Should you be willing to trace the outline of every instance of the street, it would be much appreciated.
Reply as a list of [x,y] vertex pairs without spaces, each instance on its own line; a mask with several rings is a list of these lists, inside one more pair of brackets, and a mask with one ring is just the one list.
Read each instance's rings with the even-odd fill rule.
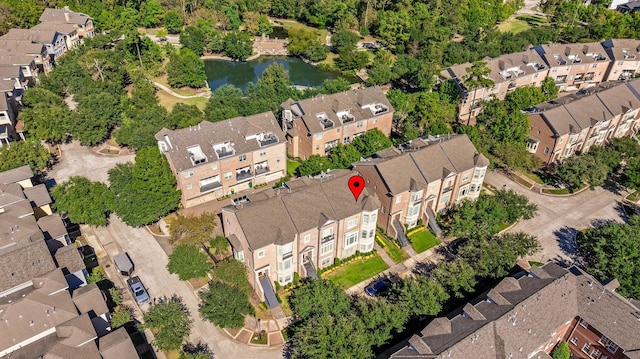
[[518,193],[527,196],[531,202],[538,206],[537,216],[532,219],[520,222],[508,231],[517,232],[521,231],[538,237],[542,250],[532,256],[530,260],[545,262],[550,260],[567,261],[571,262],[575,251],[575,234],[580,230],[590,227],[595,220],[614,220],[619,222],[623,221],[618,208],[626,193],[622,194],[599,186],[594,190],[587,190],[576,195],[563,197],[538,194],[525,188],[498,172],[488,171],[485,177],[485,183],[499,189],[506,185],[506,189],[512,189]]

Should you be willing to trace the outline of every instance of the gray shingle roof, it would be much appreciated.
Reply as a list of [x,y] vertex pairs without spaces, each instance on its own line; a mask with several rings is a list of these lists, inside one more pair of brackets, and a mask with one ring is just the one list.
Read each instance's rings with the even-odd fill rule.
[[137,358],[137,352],[129,336],[124,327],[122,327],[104,336],[99,339],[99,349],[102,359],[114,359],[133,358]]
[[46,240],[53,239],[63,236],[68,234],[63,222],[58,212],[48,216],[42,217],[37,220],[37,224],[42,231],[44,235]]
[[207,163],[219,160],[212,146],[230,141],[234,144],[235,156],[257,150],[261,148],[260,143],[254,138],[247,139],[247,137],[270,132],[278,137],[278,142],[264,146],[264,149],[285,141],[284,134],[272,112],[267,112],[245,117],[239,117],[213,123],[206,120],[195,126],[178,130],[169,130],[164,128],[154,136],[159,141],[165,141],[165,134],[169,139],[171,145],[166,154],[179,172],[194,167],[189,157],[188,148],[199,145],[202,151],[208,159]]
[[109,311],[101,291],[98,287],[96,283],[90,283],[88,285],[75,289],[72,296],[74,303],[80,312],[81,313],[86,313],[93,311],[98,316],[108,312]]
[[532,267],[530,273],[517,279],[508,277],[485,295],[477,298],[460,310],[433,321],[418,335],[413,336],[409,341],[415,349],[406,347],[391,356],[395,358],[433,358],[442,353],[451,358],[526,358],[549,340],[549,335],[576,316],[582,318],[625,350],[632,352],[640,349],[640,321],[632,314],[639,309],[613,291],[608,291],[592,277],[576,267],[565,269],[554,263],[548,263],[542,268]]
[[56,267],[45,243],[42,238],[33,242],[19,243],[8,248],[4,254],[0,255],[0,291],[6,290],[29,281],[33,278],[40,276],[55,269]]
[[3,184],[17,183],[23,180],[31,178],[34,175],[31,168],[27,165],[14,169],[2,172],[0,172],[0,183]]
[[[93,19],[85,14],[77,12],[72,11],[67,7],[60,9],[46,8],[43,12],[39,19],[42,22],[64,22],[76,24],[80,25],[84,25],[88,19]],[[68,13],[69,21],[66,20],[65,13]]]
[[269,198],[243,204],[241,208],[226,206],[223,210],[235,212],[239,222],[252,250],[256,250],[271,244],[283,244],[292,242],[297,234],[323,225],[330,220],[340,220],[356,214],[366,210],[374,210],[380,207],[380,202],[372,191],[366,188],[356,202],[347,185],[348,179],[356,173],[346,170],[330,171],[328,178],[318,179],[301,178],[288,182],[287,186],[291,189],[291,194],[285,189],[279,189],[279,195]]
[[281,104],[282,109],[291,110],[294,118],[301,117],[308,131],[313,134],[324,131],[317,118],[318,114],[323,113],[338,126],[341,122],[336,113],[342,110],[349,110],[351,115],[355,116],[355,121],[357,121],[374,117],[372,110],[368,107],[362,108],[364,106],[374,104],[381,104],[389,108],[389,112],[393,112],[394,110],[391,104],[378,86],[374,86],[363,89],[346,91],[334,94],[326,95],[319,95],[309,99],[300,100],[296,102],[290,99]]
[[25,188],[23,193],[31,203],[33,206],[37,207],[53,203],[45,184],[40,184],[30,188]]
[[59,268],[66,268],[69,272],[73,273],[81,270],[86,268],[83,260],[79,253],[78,249],[73,245],[68,245],[60,248],[56,250],[55,254],[55,258]]
[[427,184],[442,179],[449,173],[460,173],[475,167],[488,165],[488,161],[483,155],[479,154],[469,139],[466,135],[456,135],[448,139],[444,137],[432,142],[421,140],[413,141],[412,146],[418,150],[403,153],[395,151],[387,151],[377,154],[382,158],[377,160],[358,162],[354,164],[355,169],[359,166],[375,166],[390,193],[395,194],[401,193],[409,190],[412,182],[418,187],[424,188]]
[[39,30],[23,29],[10,29],[7,33],[0,38],[0,39],[15,40],[28,40],[36,43],[47,44],[52,44],[54,40],[58,33],[57,31],[48,29]]

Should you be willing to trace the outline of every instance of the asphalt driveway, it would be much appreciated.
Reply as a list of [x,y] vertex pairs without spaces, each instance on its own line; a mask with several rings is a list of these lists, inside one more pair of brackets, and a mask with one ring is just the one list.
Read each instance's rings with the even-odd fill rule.
[[531,191],[525,188],[498,172],[488,171],[484,182],[499,189],[504,186],[528,197],[530,201],[538,206],[537,216],[530,220],[523,221],[515,225],[509,232],[523,232],[537,236],[543,249],[528,259],[543,262],[550,260],[557,260],[563,262],[571,262],[575,251],[575,236],[578,231],[592,226],[595,222],[603,220],[623,221],[623,215],[620,210],[620,203],[627,193],[618,191],[611,186],[599,187],[593,190],[587,190],[576,195],[563,197],[542,195]]

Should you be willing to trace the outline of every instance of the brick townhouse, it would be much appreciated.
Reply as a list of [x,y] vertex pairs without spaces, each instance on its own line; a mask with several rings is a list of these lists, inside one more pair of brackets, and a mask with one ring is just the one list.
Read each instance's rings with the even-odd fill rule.
[[462,359],[475,358],[548,359],[553,348],[562,340],[568,341],[572,359],[640,359],[640,309],[633,303],[615,292],[618,286],[617,280],[602,283],[575,266],[567,269],[551,262],[541,267],[533,267],[512,277],[508,277],[484,294],[445,316],[433,319],[420,333],[411,336],[402,348],[390,356],[395,359],[443,358]]
[[419,220],[425,223],[429,223],[436,232],[435,214],[465,199],[473,200],[478,198],[489,162],[486,157],[479,153],[466,135],[444,137],[413,140],[397,149],[393,148],[381,151],[372,159],[355,163],[352,168],[365,178],[367,187],[376,193],[381,202],[381,209],[377,224],[389,234],[407,244],[405,236],[405,228],[411,229],[416,226]]
[[247,266],[249,281],[258,295],[272,306],[277,306],[271,285],[275,280],[282,285],[291,283],[296,272],[302,277],[318,278],[316,269],[326,267],[334,263],[335,259],[348,257],[359,251],[365,253],[373,250],[378,212],[381,204],[372,190],[366,188],[356,201],[348,187],[348,179],[357,173],[347,170],[335,170],[316,178],[301,178],[290,181],[274,192],[263,192],[250,196],[248,202],[236,206],[232,205],[221,208],[224,233],[233,248],[233,256]]
[[532,153],[542,159],[543,163],[547,165],[559,162],[577,153],[587,152],[591,147],[604,145],[614,138],[634,135],[640,126],[638,115],[640,108],[640,79],[627,82],[607,82],[591,89],[585,94],[571,94],[533,107],[528,115],[531,126],[527,148]]
[[610,39],[602,43],[612,62],[605,77],[605,81],[626,80],[636,77],[640,68],[640,40],[630,39]]
[[232,195],[257,185],[278,180],[286,175],[286,155],[285,136],[272,112],[266,112],[250,116],[234,118],[213,123],[204,121],[197,125],[177,130],[169,130],[164,128],[155,135],[161,152],[164,153],[177,180],[178,189],[182,191],[181,204],[186,208],[190,207],[228,195]]
[[287,151],[291,156],[306,159],[312,155],[326,155],[339,143],[348,144],[355,138],[374,128],[379,129],[388,137],[391,131],[394,109],[380,88],[376,86],[355,90],[351,90],[329,95],[321,95],[308,99],[296,101],[289,99],[281,105],[282,111],[282,123],[283,129],[286,133]]
[[447,68],[441,72],[441,76],[446,79],[452,79],[455,83],[461,96],[458,114],[460,121],[466,123],[470,118],[472,123],[481,110],[481,103],[495,98],[503,100],[508,93],[520,87],[529,86],[540,86],[542,82],[548,73],[549,69],[542,57],[534,49],[522,52],[502,55],[495,58],[486,57],[483,61],[487,63],[487,67],[491,72],[486,76],[494,82],[494,86],[487,88],[483,87],[473,88],[465,83],[468,76],[467,70],[471,67],[471,63],[458,64]]

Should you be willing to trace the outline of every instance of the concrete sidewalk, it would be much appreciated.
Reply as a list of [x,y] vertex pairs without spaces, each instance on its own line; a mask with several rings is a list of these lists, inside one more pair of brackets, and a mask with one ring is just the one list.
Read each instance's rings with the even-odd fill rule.
[[[287,318],[275,320],[262,320],[251,317],[245,317],[244,326],[239,331],[235,332],[225,329],[224,332],[234,339],[244,344],[260,347],[264,347],[281,346],[285,341],[281,331],[288,325]],[[253,340],[254,334],[257,334],[262,331],[264,331],[266,336],[267,344],[257,343]]]

